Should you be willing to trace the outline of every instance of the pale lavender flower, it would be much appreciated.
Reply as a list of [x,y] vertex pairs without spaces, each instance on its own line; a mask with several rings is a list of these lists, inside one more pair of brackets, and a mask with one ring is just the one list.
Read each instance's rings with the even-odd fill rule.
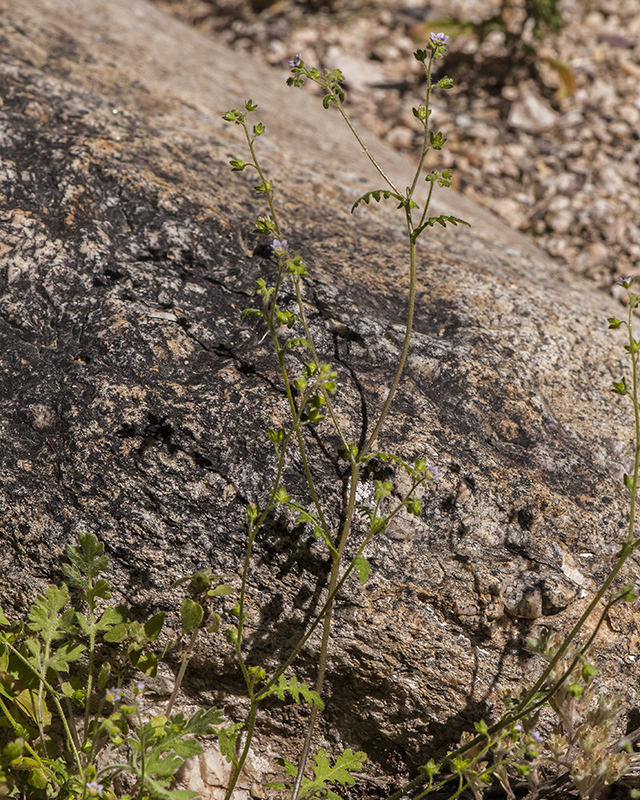
[[143,692],[145,688],[145,684],[142,680],[135,682],[134,687],[137,693],[141,693]]
[[440,475],[439,470],[436,466],[429,466],[427,469],[427,476],[429,479],[436,480],[439,476]]
[[122,690],[116,687],[112,687],[106,691],[106,699],[110,702],[114,703],[120,701],[122,697]]
[[95,780],[86,784],[87,789],[91,795],[98,795],[103,792],[104,786],[99,783]]
[[288,243],[286,239],[281,240],[277,239],[273,239],[272,248],[277,255],[283,255],[287,252],[288,248]]
[[431,32],[430,37],[431,41],[437,45],[444,46],[449,38],[450,37],[442,32],[436,33]]
[[301,54],[297,53],[293,58],[289,60],[288,64],[290,69],[293,69],[299,66],[302,60],[301,55]]
[[539,743],[544,742],[544,738],[538,731],[534,730],[535,731],[532,731],[530,735],[534,742]]
[[523,729],[522,723],[519,721],[514,725],[514,729],[521,732]]

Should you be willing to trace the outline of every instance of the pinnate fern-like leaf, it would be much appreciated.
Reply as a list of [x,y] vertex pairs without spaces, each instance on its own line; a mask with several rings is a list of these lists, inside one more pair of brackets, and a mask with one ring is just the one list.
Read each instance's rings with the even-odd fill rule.
[[[372,198],[377,202],[380,202],[382,198],[387,199],[392,197],[398,200],[399,204],[398,208],[404,207],[407,203],[407,198],[391,190],[385,189],[375,190],[366,193],[355,201],[351,209],[351,214],[363,201],[366,205],[370,203]],[[409,200],[409,208],[418,208],[417,204],[412,200]]]
[[[303,776],[301,786],[302,792],[300,797],[309,797],[322,796],[330,800],[342,800],[340,796],[326,784],[352,785],[356,782],[349,771],[361,768],[367,757],[365,752],[360,751],[355,753],[350,749],[345,750],[335,761],[332,765],[324,750],[320,749],[314,758],[313,771],[315,776],[314,781]],[[295,777],[297,773],[297,767],[289,761],[280,758],[276,761],[284,767],[287,774]],[[268,784],[271,788],[291,790],[291,786],[286,783],[278,782]]]

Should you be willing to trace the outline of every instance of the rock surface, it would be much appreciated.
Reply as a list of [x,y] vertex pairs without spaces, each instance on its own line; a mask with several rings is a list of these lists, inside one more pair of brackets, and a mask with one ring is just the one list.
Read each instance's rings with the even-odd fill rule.
[[[406,299],[406,254],[400,220],[388,206],[348,213],[353,199],[379,183],[334,115],[241,55],[189,29],[143,0],[4,0],[2,17],[0,310],[1,520],[0,580],[4,608],[18,610],[57,574],[65,546],[82,530],[94,531],[106,544],[118,592],[140,613],[176,607],[169,583],[200,568],[238,573],[243,553],[247,502],[264,500],[274,468],[266,429],[284,418],[286,403],[262,327],[239,319],[241,310],[254,304],[255,279],[274,275],[275,260],[264,240],[252,234],[254,217],[264,212],[250,176],[230,174],[228,158],[245,156],[238,128],[222,122],[221,114],[252,96],[268,129],[260,146],[274,178],[289,245],[303,254],[312,274],[306,286],[311,326],[321,351],[339,367],[341,387],[336,406],[354,440],[361,434],[363,404],[370,421],[381,402],[399,350]],[[527,240],[453,192],[439,200],[442,209],[470,219],[473,228],[430,233],[420,251],[420,287],[413,350],[381,447],[437,464],[443,477],[426,495],[421,518],[401,517],[371,548],[372,578],[364,588],[350,583],[338,603],[320,745],[366,750],[377,772],[394,780],[456,740],[464,728],[499,706],[499,695],[534,675],[540,665],[522,652],[523,637],[542,625],[567,631],[611,565],[627,519],[620,475],[630,467],[630,414],[607,390],[622,368],[621,335],[606,331],[606,319],[619,311],[613,300],[566,274]],[[320,603],[328,569],[311,534],[281,517],[261,537],[255,552],[249,616],[251,660],[273,663],[291,646],[301,623]],[[634,661],[640,651],[635,608],[614,609],[597,645],[606,692],[623,692],[630,713],[639,703]],[[190,670],[190,702],[221,703],[235,716],[245,704],[229,648],[221,637],[202,649]],[[258,753],[291,754],[303,719],[277,703],[261,717]],[[311,444],[313,466],[328,503],[341,491],[340,469]],[[411,164],[377,142],[376,151],[404,186]],[[298,668],[299,677],[314,680],[312,643]],[[294,459],[285,482],[292,494],[303,485]]]

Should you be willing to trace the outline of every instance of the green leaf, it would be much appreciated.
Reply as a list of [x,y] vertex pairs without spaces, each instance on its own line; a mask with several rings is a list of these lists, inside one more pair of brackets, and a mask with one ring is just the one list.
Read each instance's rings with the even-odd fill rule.
[[207,592],[207,595],[211,597],[226,596],[234,593],[236,591],[233,587],[225,585],[220,585],[215,588]]
[[27,628],[34,632],[38,632],[46,642],[61,638],[65,634],[75,632],[75,612],[71,609],[61,615],[60,612],[67,603],[69,596],[66,586],[59,588],[52,585],[46,588],[45,595],[39,595],[36,602],[29,610]]
[[373,516],[371,520],[370,525],[370,530],[373,536],[380,534],[385,531],[388,523],[387,517],[377,517]]
[[432,227],[437,223],[443,227],[446,227],[447,222],[455,226],[459,224],[463,224],[470,227],[470,223],[451,215],[441,215],[437,217],[430,217],[420,226],[413,230],[413,235],[415,239],[427,226]]
[[411,498],[406,501],[406,507],[408,512],[414,516],[419,516],[421,512],[421,505],[419,501],[415,498]]
[[6,626],[11,624],[10,620],[5,616],[1,608],[0,609],[0,625],[4,625]]
[[275,225],[269,216],[263,216],[265,217],[258,218],[255,223],[256,227],[254,231],[256,233],[261,233],[265,235],[269,235],[275,232]]
[[204,615],[204,610],[202,606],[189,598],[185,598],[181,605],[181,618],[182,630],[187,633],[189,633],[199,627]]
[[265,697],[276,693],[279,699],[285,700],[285,692],[290,694],[296,703],[300,703],[300,696],[310,705],[316,706],[320,711],[324,710],[324,703],[319,695],[315,690],[311,690],[306,683],[299,684],[295,675],[288,679],[283,675],[280,675],[277,685],[273,686],[265,692],[261,693],[260,697]]
[[158,662],[156,656],[152,653],[143,653],[136,656],[134,662],[134,657],[130,654],[130,658],[135,667],[144,674],[150,677],[155,677],[157,673]]
[[336,782],[342,785],[353,785],[355,781],[353,777],[349,774],[349,770],[361,768],[367,757],[366,753],[360,751],[355,753],[350,749],[345,750],[342,755],[338,756],[332,767],[324,751],[320,749],[314,758],[315,762],[313,769],[317,781],[324,783],[328,781],[332,783]]
[[370,565],[368,561],[362,556],[357,556],[354,562],[354,567],[361,585],[366,584],[370,574]]
[[624,377],[618,382],[613,381],[612,386],[612,391],[622,396],[628,394],[629,388]]
[[110,675],[111,671],[111,665],[108,661],[104,661],[101,666],[99,672],[97,681],[97,685],[99,689],[104,689]]
[[144,752],[145,770],[151,776],[172,778],[180,767],[183,760],[203,752],[202,746],[192,737],[196,735],[201,736],[213,735],[218,732],[216,727],[224,723],[224,713],[218,709],[210,709],[206,712],[200,708],[189,720],[181,713],[173,716],[168,720],[162,715],[157,716],[136,730],[137,738],[129,740],[136,754],[131,765],[135,773],[140,775],[139,759],[141,751],[141,742],[145,742]]
[[73,644],[67,643],[51,653],[46,663],[47,668],[50,668],[58,672],[64,672],[68,671],[68,664],[79,660],[85,652],[85,646],[80,644],[74,646]]
[[95,629],[99,632],[112,630],[111,629],[115,626],[127,621],[125,606],[108,606],[103,612],[95,625]]
[[374,190],[366,193],[355,201],[351,209],[351,214],[363,202],[368,205],[373,197],[376,202],[380,202],[382,198],[387,199],[392,197],[398,200],[400,205],[397,207],[406,207],[408,202],[410,208],[418,208],[417,204],[413,201],[407,201],[407,198],[397,193],[390,190],[383,189],[381,190]]
[[159,635],[164,624],[165,614],[164,612],[159,612],[147,621],[144,626],[144,631],[150,642],[155,642]]
[[[93,533],[81,533],[77,534],[81,547],[67,545],[67,555],[76,571],[74,574],[80,574],[91,580],[109,569],[109,558],[103,555],[105,546]],[[87,582],[81,579],[81,585],[71,584],[75,588],[84,588]],[[63,565],[64,570],[67,565]]]
[[127,639],[129,632],[129,623],[123,623],[113,626],[104,636],[104,641],[111,643],[120,643]]
[[29,771],[28,784],[39,790],[44,790],[47,786],[49,782],[49,778],[42,768],[36,768]]
[[[315,779],[311,780],[305,776],[301,785],[304,797],[322,796],[330,800],[341,800],[340,796],[325,784],[337,783],[341,785],[353,785],[355,781],[348,771],[352,769],[360,769],[367,757],[364,752],[353,753],[350,749],[345,750],[343,754],[338,757],[332,766],[324,751],[320,749],[314,758],[315,763],[313,767]],[[286,759],[276,758],[277,763],[284,767],[287,774],[293,777],[297,776],[297,767]],[[279,782],[267,784],[271,788],[291,790],[291,785]]]
[[218,742],[220,750],[227,762],[236,764],[237,760],[235,746],[238,733],[243,727],[242,723],[238,723],[225,728],[220,728],[218,732]]

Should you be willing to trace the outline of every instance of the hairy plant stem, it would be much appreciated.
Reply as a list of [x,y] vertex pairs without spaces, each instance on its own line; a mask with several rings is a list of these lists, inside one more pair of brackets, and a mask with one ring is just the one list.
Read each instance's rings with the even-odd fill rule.
[[[407,196],[410,198],[414,195],[418,179],[423,167],[426,156],[430,149],[429,144],[429,125],[428,125],[430,109],[431,79],[431,74],[434,55],[434,51],[430,51],[428,64],[426,68],[427,75],[425,103],[426,117],[424,121],[424,134],[422,152],[410,189]],[[425,213],[428,206],[428,201],[425,207]]]
[[[355,507],[358,480],[362,463],[374,444],[387,418],[403,373],[410,348],[415,306],[416,280],[416,238],[411,216],[411,200],[428,151],[428,115],[427,111],[422,156],[415,173],[411,188],[407,192],[405,209],[410,248],[409,299],[403,344],[398,364],[384,404],[373,430],[357,458],[353,457],[334,415],[330,400],[325,391],[325,399],[335,428],[342,442],[343,449],[351,461],[350,490],[341,533],[336,552],[332,553],[332,567],[328,587],[329,598],[334,595],[339,576],[342,558],[350,534]],[[315,691],[320,695],[323,687],[328,657],[328,650],[331,632],[333,601],[330,601],[324,619]],[[313,736],[317,714],[317,707],[313,705],[307,727],[307,731],[294,786],[292,800],[297,800],[301,786]],[[372,164],[391,188],[399,195],[399,190],[379,165],[360,137],[345,111],[335,90],[333,94],[339,112]],[[295,283],[300,316],[307,340],[317,367],[319,362],[307,324],[298,279]],[[431,52],[427,69],[426,106],[428,110],[431,86],[431,68],[433,60],[433,52]],[[424,219],[430,203],[434,186],[432,181],[422,217]]]
[[[140,733],[140,756],[141,760],[140,779],[140,788],[137,796],[137,800],[142,800],[143,793],[145,786],[146,758],[146,747],[144,727],[138,705],[136,702],[136,711]],[[174,693],[169,703],[171,706],[176,694],[174,686]],[[168,718],[170,709],[165,714]],[[186,658],[183,662],[186,668]],[[197,633],[197,627],[194,633]]]
[[[341,562],[349,536],[354,515],[358,480],[361,467],[360,463],[352,463],[349,497],[342,530],[336,554],[332,556],[332,566],[328,588],[329,595],[334,594],[339,577]],[[324,619],[316,685],[316,691],[320,695],[322,691],[326,669],[331,629],[333,602],[328,609]],[[317,709],[314,705],[307,727],[307,733],[304,746],[301,755],[293,793],[292,800],[297,800],[313,736],[317,713]]]
[[[334,428],[340,439],[343,451],[351,466],[349,495],[342,513],[343,522],[337,543],[333,543],[317,494],[302,435],[300,420],[305,401],[296,408],[284,358],[286,348],[280,346],[274,321],[280,284],[287,257],[279,253],[280,267],[271,303],[266,293],[264,317],[268,324],[276,352],[294,424],[287,439],[287,445],[294,430],[306,480],[332,558],[332,562],[325,604],[290,656],[259,693],[255,692],[255,682],[246,666],[242,652],[242,633],[247,580],[251,551],[258,531],[273,505],[282,474],[286,446],[281,449],[276,480],[269,504],[255,525],[251,522],[243,570],[236,644],[236,651],[249,693],[250,713],[243,750],[236,762],[232,779],[227,789],[226,800],[230,798],[248,753],[254,729],[258,704],[297,656],[318,625],[323,622],[316,686],[317,695],[321,695],[327,666],[334,600],[373,534],[374,526],[358,550],[358,554],[340,577],[343,556],[350,536],[356,507],[357,487],[361,469],[385,423],[397,391],[409,355],[415,308],[416,284],[416,241],[422,230],[414,227],[412,220],[412,199],[429,148],[428,111],[431,88],[431,69],[435,53],[432,48],[427,66],[426,111],[422,154],[411,185],[402,204],[405,210],[410,252],[409,296],[404,338],[398,363],[384,403],[372,433],[357,454],[347,443],[335,414],[329,393],[324,385],[320,388]],[[402,197],[398,189],[370,152],[343,109],[341,92],[326,79],[314,79],[330,93],[342,117],[373,166],[396,195]],[[273,191],[258,162],[253,145],[256,133],[251,137],[243,114],[241,121],[253,160],[253,165],[261,178],[261,191],[267,195],[275,232],[282,242],[281,232],[273,201]],[[293,800],[297,800],[301,785],[313,735],[318,708],[313,704],[293,792]],[[316,369],[320,370],[321,366],[306,319],[299,275],[293,278],[298,306],[298,313]],[[421,220],[422,225],[431,201],[434,185],[432,180]],[[404,501],[385,520],[385,524],[403,506]],[[421,479],[413,488],[427,479]]]
[[178,674],[176,678],[172,693],[165,709],[165,716],[169,718],[184,678],[187,666],[194,649],[199,630],[197,626],[191,633],[190,641],[183,656]]
[[[83,739],[86,739],[89,725],[90,713],[90,706],[89,699],[92,695],[93,676],[95,653],[95,601],[92,599],[89,605],[89,619],[90,623],[89,630],[89,657],[88,672],[86,692],[86,704],[84,718]],[[90,587],[93,591],[93,580],[90,580]],[[72,726],[73,733],[77,737],[74,726]],[[69,719],[73,719],[72,713]],[[78,743],[78,748],[80,751],[80,746]]]

